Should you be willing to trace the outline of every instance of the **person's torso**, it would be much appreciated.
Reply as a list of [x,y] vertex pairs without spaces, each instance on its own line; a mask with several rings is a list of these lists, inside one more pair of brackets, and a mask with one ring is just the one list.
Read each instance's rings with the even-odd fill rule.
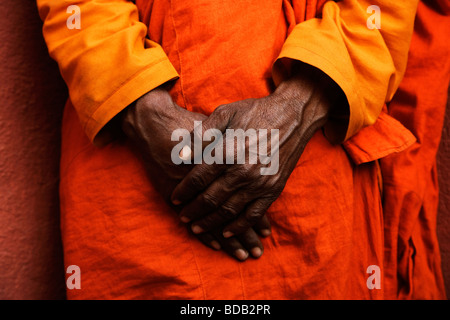
[[273,64],[277,58],[289,32],[298,22],[316,14],[316,8],[322,6],[325,1],[297,1],[306,3],[302,5],[294,4],[287,0],[248,0],[244,1],[226,0],[195,0],[191,1],[179,0],[136,0],[141,19],[148,27],[148,37],[161,45],[180,76],[171,93],[176,102],[187,109],[208,114],[220,105],[248,98],[258,98],[268,95],[274,89],[271,72]]

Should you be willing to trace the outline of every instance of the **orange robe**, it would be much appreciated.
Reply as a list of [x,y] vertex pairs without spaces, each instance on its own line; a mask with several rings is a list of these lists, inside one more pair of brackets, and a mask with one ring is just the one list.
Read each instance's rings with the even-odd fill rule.
[[385,256],[386,297],[392,299],[445,299],[446,295],[441,270],[441,260],[436,231],[436,222],[438,207],[438,185],[436,167],[436,156],[439,146],[447,102],[450,77],[450,45],[448,38],[450,27],[450,2],[443,0],[433,1],[427,0],[419,3],[408,61],[408,66],[403,80],[394,98],[389,105],[389,114],[398,120],[415,135],[418,141],[404,152],[392,155],[380,160],[384,184]]
[[[406,128],[387,114],[384,104],[392,100],[405,71],[417,0],[401,5],[391,1],[324,1],[250,0],[246,2],[197,0],[189,1],[137,0],[136,5],[126,0],[82,1],[65,1],[37,0],[50,54],[58,63],[70,94],[63,121],[61,171],[61,223],[66,265],[78,265],[82,273],[82,290],[68,290],[68,298],[251,299],[382,299],[390,285],[384,275],[391,266],[384,263],[384,228],[380,172],[377,159],[402,150],[414,143],[415,138]],[[176,103],[190,110],[209,114],[219,105],[247,98],[267,96],[283,78],[289,75],[289,60],[299,60],[323,70],[341,87],[349,102],[328,122],[325,132],[318,132],[309,143],[281,195],[267,212],[273,224],[273,236],[264,240],[265,254],[259,259],[240,263],[224,254],[205,247],[193,237],[159,196],[126,142],[112,141],[106,124],[118,113],[143,94],[169,80],[178,79],[170,92]],[[81,8],[81,30],[66,29],[67,7],[72,3]],[[371,5],[381,6],[382,26],[380,30],[366,28],[367,7]],[[381,267],[381,290],[367,287],[367,268],[372,265]],[[344,145],[329,143],[346,137]]]

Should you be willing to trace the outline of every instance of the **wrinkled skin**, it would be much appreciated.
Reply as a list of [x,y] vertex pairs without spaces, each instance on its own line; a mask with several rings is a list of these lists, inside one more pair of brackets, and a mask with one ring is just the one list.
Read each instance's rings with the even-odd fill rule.
[[[337,97],[339,90],[327,76],[312,67],[305,67],[280,85],[274,93],[264,98],[243,100],[218,107],[209,117],[188,111],[176,105],[164,87],[156,88],[136,101],[134,106],[127,108],[121,117],[122,129],[135,146],[137,151],[141,156],[150,178],[157,189],[179,214],[182,221],[188,224],[194,234],[205,244],[215,249],[223,248],[228,254],[242,261],[251,255],[256,258],[262,255],[263,247],[258,236],[270,236],[270,225],[265,213],[272,203],[278,198],[297,163],[306,145],[316,131],[324,125],[332,103]],[[193,165],[186,164],[176,165],[171,161],[171,150],[177,143],[170,140],[174,129],[183,128],[193,132],[195,121],[202,121],[202,132],[214,127],[224,133],[226,129],[269,129],[279,129],[278,171],[272,175],[261,175],[261,168],[269,166],[259,163],[251,164],[247,161],[243,164],[208,164],[204,163]],[[246,142],[245,149],[250,148],[250,143]],[[268,140],[270,145],[270,133]]]
[[[170,196],[175,187],[191,170],[193,166],[175,165],[171,159],[171,151],[176,143],[171,140],[172,131],[181,127],[192,131],[195,121],[204,121],[207,117],[202,114],[190,112],[176,105],[167,91],[162,87],[153,90],[137,100],[134,106],[129,106],[121,116],[122,130],[133,143],[136,153],[141,157],[150,179],[168,203]],[[267,218],[262,218],[253,228],[249,228],[237,237],[225,239],[218,230],[212,229],[208,232],[197,236],[203,243],[217,250],[221,248],[229,254],[239,260],[244,260],[248,258],[250,251],[253,257],[257,258],[263,253],[263,247],[258,235],[266,236],[270,234],[270,225]],[[177,212],[179,208],[174,207]]]
[[[279,170],[273,175],[262,175],[260,169],[267,166],[261,163],[249,164],[248,155],[244,164],[226,164],[226,151],[222,155],[222,164],[197,164],[175,189],[171,198],[174,204],[183,206],[180,214],[182,222],[193,222],[191,226],[194,233],[199,234],[224,225],[223,234],[225,238],[240,234],[257,223],[263,216],[272,203],[278,198],[297,163],[306,145],[316,131],[324,126],[332,104],[340,93],[339,88],[325,75],[317,70],[307,67],[280,85],[275,92],[267,97],[240,101],[218,107],[202,124],[202,133],[214,127],[224,133],[224,150],[235,147],[226,146],[226,129],[270,129],[279,129]],[[244,147],[248,150],[251,143],[248,140]],[[270,143],[270,138],[264,139]]]

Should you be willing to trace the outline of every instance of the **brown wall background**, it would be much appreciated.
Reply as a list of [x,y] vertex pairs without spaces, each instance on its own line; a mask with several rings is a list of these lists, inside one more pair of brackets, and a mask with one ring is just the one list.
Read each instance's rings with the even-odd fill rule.
[[[442,267],[445,283],[446,284],[447,298],[450,299],[450,99],[448,100],[442,138],[437,157],[437,162],[438,166],[440,195],[437,230],[439,239],[442,258]],[[448,92],[450,98],[450,87]]]
[[[65,285],[58,215],[58,167],[60,147],[60,126],[62,111],[67,95],[65,86],[59,75],[56,64],[49,58],[41,33],[41,23],[35,5],[35,0],[0,1],[0,103],[1,107],[0,120],[0,299],[63,299],[65,295]],[[441,193],[438,229],[443,259],[443,268],[448,293],[450,297],[450,167],[450,121],[448,113],[438,160],[440,171],[440,181]]]
[[60,147],[60,126],[62,110],[67,96],[65,86],[60,78],[56,64],[49,58],[41,33],[41,23],[33,0],[0,1],[0,208],[0,299],[57,299],[65,296],[65,284],[58,216],[58,167]]

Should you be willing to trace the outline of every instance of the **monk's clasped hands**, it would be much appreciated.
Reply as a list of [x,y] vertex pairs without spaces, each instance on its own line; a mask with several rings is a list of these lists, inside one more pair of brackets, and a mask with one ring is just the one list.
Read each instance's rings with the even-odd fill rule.
[[[170,204],[170,196],[176,186],[192,169],[194,165],[176,165],[171,160],[171,150],[175,144],[171,139],[172,132],[178,128],[193,130],[194,121],[204,121],[207,117],[202,114],[191,112],[176,105],[167,90],[163,88],[157,88],[138,99],[135,104],[125,110],[120,119],[122,130],[130,141],[136,155],[141,159],[150,180],[154,186],[166,201]],[[264,250],[258,234],[265,234],[260,230],[271,230],[267,219],[262,219],[259,223],[238,236],[225,239],[222,235],[220,229],[195,235],[199,240],[206,245],[216,250],[222,249],[228,254],[241,261],[246,260],[251,255],[258,258]],[[174,210],[179,212],[182,207],[173,205]]]
[[[267,97],[240,101],[218,107],[202,124],[202,130],[194,130],[192,140],[195,141],[195,134],[213,129],[223,132],[222,143],[226,145],[226,136],[230,129],[247,131],[263,129],[265,134],[277,130],[277,145],[271,143],[270,148],[271,158],[277,157],[277,170],[267,175],[261,174],[261,169],[269,165],[265,163],[249,161],[252,145],[261,143],[261,139],[274,142],[272,138],[259,134],[256,142],[249,139],[244,142],[246,161],[242,163],[234,162],[230,165],[229,156],[224,150],[229,150],[230,146],[221,147],[223,159],[212,164],[204,162],[193,167],[190,171],[176,187],[171,197],[172,203],[181,207],[180,218],[184,223],[191,223],[192,230],[196,235],[222,228],[222,237],[227,238],[240,235],[250,228],[262,222],[268,224],[265,214],[270,205],[279,197],[290,175],[294,169],[307,143],[316,131],[325,124],[332,101],[325,93],[327,88],[321,75],[309,72],[291,78],[280,85],[275,92]],[[266,236],[270,234],[270,229],[261,229],[262,235]],[[239,147],[232,145],[236,155]],[[262,151],[254,147],[253,152]],[[196,156],[193,151],[192,160]]]
[[[121,120],[122,128],[141,158],[153,184],[201,242],[214,249],[221,249],[241,261],[246,260],[250,255],[257,259],[264,252],[260,238],[271,235],[271,227],[265,212],[280,195],[308,142],[317,130],[325,124],[333,99],[323,75],[308,67],[305,72],[301,72],[281,83],[273,94],[263,98],[243,100],[218,107],[209,117],[183,109],[173,102],[167,90],[163,88],[154,89],[139,99],[123,113]],[[196,122],[201,124],[203,133],[213,129],[220,133],[224,143],[223,153],[215,154],[215,159],[223,157],[222,161],[192,164],[175,164],[171,158],[171,150],[177,145],[171,138],[174,131],[180,128],[184,128],[190,131],[194,141],[199,131],[193,129]],[[229,129],[245,131],[261,130],[254,141],[244,140],[243,148],[245,159],[243,163],[238,161],[230,164],[228,152],[231,148],[237,158],[239,148],[226,142]],[[276,162],[270,161],[248,161],[252,151],[260,159],[269,156],[272,161],[276,157]],[[261,149],[253,147],[271,141],[266,154],[261,154]],[[209,146],[207,144],[201,147],[202,152]],[[276,131],[276,140],[272,138]],[[192,157],[196,156],[194,151]]]

